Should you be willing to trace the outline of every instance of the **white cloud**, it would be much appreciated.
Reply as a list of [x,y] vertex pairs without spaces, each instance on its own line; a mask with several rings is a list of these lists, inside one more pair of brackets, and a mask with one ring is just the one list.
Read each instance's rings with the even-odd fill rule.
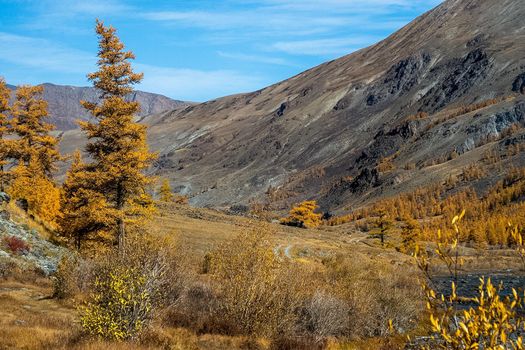
[[320,56],[346,54],[350,53],[365,46],[369,45],[377,41],[378,38],[364,36],[359,38],[349,39],[321,39],[313,40],[291,41],[281,41],[272,45],[271,49],[293,55],[315,55]]
[[220,57],[227,58],[234,60],[259,63],[288,66],[297,66],[293,64],[282,58],[276,57],[271,57],[260,55],[254,55],[239,53],[235,53],[219,51],[217,53]]
[[59,72],[76,73],[85,74],[94,69],[96,60],[95,55],[90,55],[84,52],[67,47],[61,46],[44,39],[23,36],[0,32],[0,59],[7,62]]
[[[199,70],[180,68],[169,68],[137,63],[133,63],[137,72],[144,72],[144,79],[139,88],[143,90],[164,94],[173,98],[199,101],[245,91],[251,91],[263,87],[269,83],[261,77],[252,74],[248,75],[229,70]],[[15,35],[8,33],[0,32],[0,60],[36,69],[65,73],[72,73],[84,77],[87,73],[95,70],[96,57],[85,52],[58,45],[44,39]],[[54,82],[60,84],[60,80]]]
[[201,101],[237,93],[253,91],[263,87],[271,83],[260,76],[252,74],[248,75],[236,71],[228,70],[198,70],[192,69],[160,67],[142,64],[135,64],[137,71],[144,72],[144,81],[140,84],[139,89],[163,94],[173,98],[185,100]]

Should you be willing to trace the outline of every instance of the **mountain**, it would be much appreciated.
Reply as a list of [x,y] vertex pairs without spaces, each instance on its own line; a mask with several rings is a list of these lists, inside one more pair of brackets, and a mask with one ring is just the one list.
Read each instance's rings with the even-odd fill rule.
[[[93,87],[80,87],[56,85],[48,83],[43,84],[44,90],[43,97],[48,103],[50,122],[56,125],[58,130],[67,130],[74,129],[78,127],[76,120],[85,120],[89,118],[89,114],[79,103],[80,100],[94,102],[98,100],[98,93]],[[188,105],[188,103],[171,99],[162,95],[140,91],[136,91],[127,98],[133,101],[138,101],[141,105],[141,111],[138,115],[142,117],[149,114],[165,112],[181,106]],[[16,90],[16,86],[8,85],[12,90]]]
[[[460,177],[468,166],[479,166],[484,176],[477,180],[459,182],[457,186],[473,186],[480,191],[503,176],[505,167],[525,165],[525,158],[519,147],[516,155],[508,152],[525,141],[525,95],[525,7],[522,0],[448,0],[379,43],[336,60],[328,62],[284,81],[255,92],[230,96],[146,117],[144,121],[149,127],[149,138],[152,148],[161,153],[154,171],[160,176],[170,178],[178,191],[190,194],[192,203],[201,206],[226,206],[271,198],[277,207],[284,209],[292,203],[307,198],[316,198],[324,210],[341,210],[419,187],[442,182],[451,176]],[[65,145],[70,144],[78,143],[78,135],[64,135]],[[492,166],[486,155],[498,156],[498,168]]]

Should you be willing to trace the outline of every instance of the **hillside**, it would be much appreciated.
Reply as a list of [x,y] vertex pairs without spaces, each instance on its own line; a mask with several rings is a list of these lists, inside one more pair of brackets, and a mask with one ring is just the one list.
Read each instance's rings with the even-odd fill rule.
[[[410,190],[415,187],[443,181],[451,174],[461,173],[463,168],[482,159],[487,151],[496,152],[515,167],[525,164],[525,158],[519,153],[505,159],[508,146],[521,143],[525,135],[521,127],[524,123],[525,99],[520,93],[525,85],[525,8],[520,0],[448,0],[376,45],[316,67],[289,79],[256,92],[231,96],[147,117],[144,121],[149,127],[149,143],[161,154],[154,170],[158,175],[171,178],[179,191],[190,194],[192,203],[201,206],[228,206],[234,203],[265,200],[269,191],[276,206],[282,209],[303,198],[317,198],[325,210],[345,209],[346,204],[358,205],[387,195]],[[69,151],[81,141],[77,133],[65,134],[63,149]],[[480,183],[480,190],[502,175],[502,171],[491,171],[489,177]]]
[[[76,120],[85,120],[89,118],[89,114],[86,111],[79,103],[80,100],[95,102],[98,98],[96,90],[91,87],[82,87],[55,85],[48,83],[44,83],[44,92],[43,97],[48,103],[50,121],[55,124],[58,130],[67,130],[74,129],[78,127]],[[187,103],[182,101],[174,100],[162,95],[140,91],[136,91],[128,97],[130,100],[139,102],[142,108],[139,116],[144,116],[150,114],[159,113],[174,109],[181,106],[187,105]],[[15,90],[16,86],[8,85],[10,89]]]

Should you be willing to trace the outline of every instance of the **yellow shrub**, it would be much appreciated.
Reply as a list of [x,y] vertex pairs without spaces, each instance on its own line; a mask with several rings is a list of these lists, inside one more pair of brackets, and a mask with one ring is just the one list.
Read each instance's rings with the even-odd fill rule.
[[135,268],[118,267],[106,275],[101,274],[95,281],[95,290],[92,296],[92,300],[86,306],[82,308],[81,325],[87,333],[103,338],[118,341],[133,338],[140,333],[151,317],[152,304],[151,295],[147,288],[146,277]]
[[318,227],[321,223],[321,219],[322,215],[314,212],[318,207],[317,207],[316,201],[305,201],[290,210],[289,217],[281,219],[281,223],[285,225],[292,226],[307,228]]

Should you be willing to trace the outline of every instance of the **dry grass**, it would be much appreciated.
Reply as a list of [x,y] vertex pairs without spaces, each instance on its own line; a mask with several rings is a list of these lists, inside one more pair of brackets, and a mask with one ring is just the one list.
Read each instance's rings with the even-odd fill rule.
[[[171,205],[163,208],[150,225],[154,234],[171,237],[181,249],[180,259],[193,268],[186,271],[191,277],[175,283],[184,285],[185,298],[178,299],[176,313],[160,313],[154,321],[151,329],[134,342],[114,343],[87,338],[81,334],[77,312],[72,302],[49,299],[53,292],[51,282],[37,275],[15,273],[19,281],[0,279],[0,349],[235,349],[323,349],[400,349],[403,339],[385,337],[388,319],[393,319],[397,327],[404,329],[414,327],[418,312],[415,276],[411,272],[411,258],[392,249],[383,249],[365,233],[359,233],[353,225],[312,229],[302,229],[273,224],[266,224],[273,232],[270,247],[284,265],[288,264],[294,267],[284,274],[291,286],[299,280],[303,292],[296,307],[301,311],[295,317],[294,336],[278,336],[271,340],[260,339],[239,331],[221,335],[220,327],[214,329],[204,322],[210,306],[210,298],[219,297],[223,289],[217,287],[216,276],[199,272],[206,253],[219,251],[229,242],[235,242],[240,233],[261,227],[262,223],[255,220],[227,215],[218,211]],[[461,253],[466,259],[465,269],[496,269],[520,264],[511,251],[489,251],[480,256],[477,250],[463,247]],[[357,336],[360,340],[347,340]],[[261,287],[260,292],[264,294],[266,290]]]

